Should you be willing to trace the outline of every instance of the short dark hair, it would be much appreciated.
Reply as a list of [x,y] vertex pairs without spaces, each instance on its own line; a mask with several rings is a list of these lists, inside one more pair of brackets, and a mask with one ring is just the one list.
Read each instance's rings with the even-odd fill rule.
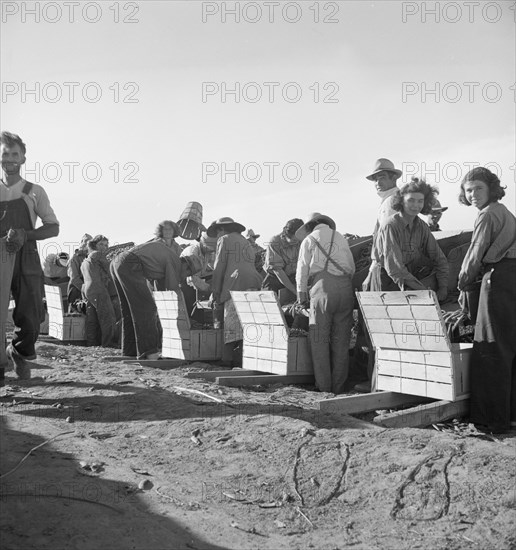
[[412,181],[401,187],[392,200],[392,208],[397,211],[403,211],[403,196],[409,193],[420,193],[424,195],[424,205],[420,213],[424,215],[431,213],[433,204],[438,193],[438,189],[435,187],[427,184],[425,180],[416,177],[412,177]]
[[10,147],[17,145],[19,145],[22,152],[25,157],[26,151],[26,145],[18,135],[7,131],[3,131],[0,136],[0,143]]
[[501,199],[505,196],[505,187],[501,186],[501,182],[498,176],[485,167],[475,167],[466,174],[460,184],[459,202],[470,207],[471,203],[466,198],[464,188],[465,183],[477,180],[486,184],[489,188],[490,193],[488,203],[495,202]]
[[282,231],[282,234],[286,236],[293,237],[298,229],[304,224],[304,223],[302,219],[295,218],[288,221],[287,222],[284,227]]
[[157,226],[154,233],[156,237],[161,238],[163,238],[163,230],[165,225],[169,225],[173,227],[174,229],[174,238],[177,236],[175,228],[175,224],[173,221],[169,220],[165,220],[161,222],[157,225]]
[[109,240],[106,236],[99,234],[94,237],[90,240],[89,240],[87,244],[89,251],[93,251],[97,250],[97,246],[99,242],[105,241],[109,241]]

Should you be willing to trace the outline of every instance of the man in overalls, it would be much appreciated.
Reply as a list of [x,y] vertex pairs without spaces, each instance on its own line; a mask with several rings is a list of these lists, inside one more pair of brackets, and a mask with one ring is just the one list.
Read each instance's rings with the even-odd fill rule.
[[[56,237],[59,233],[59,223],[50,204],[47,194],[41,186],[25,181],[20,175],[20,168],[25,162],[26,146],[18,135],[3,131],[0,136],[0,148],[3,178],[0,184],[0,277],[1,281],[0,304],[0,385],[4,384],[4,372],[11,362],[19,379],[30,379],[30,361],[36,358],[35,344],[39,334],[39,326],[44,317],[43,300],[43,274],[37,248],[36,241]],[[8,312],[10,292],[15,302],[13,320],[16,327],[13,340],[5,350],[7,316]],[[44,225],[35,229],[38,216]]]

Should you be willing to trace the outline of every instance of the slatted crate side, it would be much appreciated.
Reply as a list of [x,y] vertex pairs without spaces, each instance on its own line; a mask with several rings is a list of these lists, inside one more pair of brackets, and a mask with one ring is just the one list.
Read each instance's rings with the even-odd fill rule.
[[440,367],[429,365],[406,362],[407,361],[387,361],[382,359],[378,359],[378,373],[382,375],[433,381],[450,384],[452,381],[453,370],[449,367]]
[[67,341],[82,342],[86,341],[86,315],[65,314],[63,318],[62,341]]
[[411,395],[415,395],[437,399],[448,400],[452,401],[456,398],[453,385],[425,380],[421,380],[392,376],[388,376],[378,373],[377,376],[377,390],[389,391]]
[[288,357],[287,374],[313,374],[313,365],[308,337],[297,336],[289,338],[288,347]]
[[231,296],[234,301],[247,303],[254,302],[262,302],[277,303],[277,299],[273,291],[230,291]]
[[190,347],[189,360],[217,360],[222,358],[222,330],[208,330],[192,329],[190,332]]
[[254,324],[247,324],[242,327],[244,348],[248,345],[250,346],[281,349],[287,350],[289,337],[287,329],[283,326],[273,325],[259,325],[252,323]]

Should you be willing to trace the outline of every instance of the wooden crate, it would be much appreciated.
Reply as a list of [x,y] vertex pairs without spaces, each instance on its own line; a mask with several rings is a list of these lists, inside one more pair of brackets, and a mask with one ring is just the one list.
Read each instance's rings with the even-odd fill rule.
[[45,293],[47,305],[49,322],[48,327],[48,335],[63,341],[71,341],[81,343],[86,341],[86,316],[81,314],[76,313],[70,314],[66,312],[60,287],[56,286],[45,285]]
[[313,367],[307,337],[290,337],[288,328],[284,316],[274,292],[270,291],[231,291],[231,296],[242,326],[243,336],[243,368],[280,375],[301,374],[313,374]]
[[154,291],[154,297],[163,330],[162,356],[167,358],[182,359],[194,361],[220,360],[222,356],[223,339],[222,334],[222,329],[192,329],[182,291]]
[[473,344],[451,344],[448,337],[437,298],[433,291],[423,291],[387,292],[357,292],[357,298],[376,352],[375,365],[376,389],[452,401],[468,393],[469,389],[469,361]]

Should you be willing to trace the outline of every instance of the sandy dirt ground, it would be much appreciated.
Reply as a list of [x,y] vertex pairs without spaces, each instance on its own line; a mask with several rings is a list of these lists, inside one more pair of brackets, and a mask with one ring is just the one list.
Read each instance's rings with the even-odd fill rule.
[[[308,387],[275,385],[233,389],[185,376],[186,372],[217,367],[195,362],[171,370],[102,360],[114,350],[68,346],[47,340],[38,344],[39,355],[31,381],[20,382],[9,372],[0,394],[1,428],[0,528],[2,549],[267,549],[445,549],[466,548],[493,549],[516,548],[516,433],[486,438],[449,424],[450,429],[385,429],[363,419],[319,412],[317,402],[330,395],[309,391]],[[190,392],[186,389],[201,391],[212,398]]]

